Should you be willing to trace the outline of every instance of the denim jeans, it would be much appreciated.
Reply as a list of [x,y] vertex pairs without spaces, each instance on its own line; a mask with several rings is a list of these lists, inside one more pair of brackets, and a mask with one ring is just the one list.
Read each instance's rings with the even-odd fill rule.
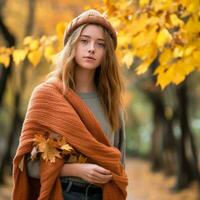
[[79,182],[70,178],[71,177],[62,177],[61,179],[61,183],[62,187],[64,200],[101,200],[103,199],[102,194],[102,189],[92,184],[85,182]]

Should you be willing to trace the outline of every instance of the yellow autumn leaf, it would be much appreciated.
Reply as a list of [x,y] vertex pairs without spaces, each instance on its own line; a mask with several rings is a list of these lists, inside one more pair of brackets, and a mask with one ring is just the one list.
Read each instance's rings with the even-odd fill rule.
[[39,45],[39,41],[35,39],[36,40],[32,40],[29,45],[30,50],[33,50],[31,51],[38,49]]
[[133,62],[133,54],[131,52],[127,52],[124,56],[122,60],[122,62],[126,64],[127,67],[130,67]]
[[78,163],[85,163],[87,161],[87,157],[86,157],[81,154],[80,154],[78,158]]
[[184,24],[184,22],[178,18],[176,14],[171,14],[170,17],[170,21],[173,26],[180,26]]
[[185,75],[187,75],[191,73],[193,71],[194,71],[198,64],[199,65],[200,65],[199,61],[197,64],[195,61],[192,56],[187,56],[189,57],[186,57],[180,61],[179,62],[180,68],[184,71]]
[[169,81],[173,83],[178,84],[184,80],[185,78],[185,74],[183,69],[182,71],[182,65],[181,67],[179,62],[178,62],[176,63],[175,63],[172,65],[171,66],[165,73],[165,75],[169,80]]
[[54,50],[52,46],[47,46],[46,48],[45,46],[44,52],[44,56],[48,62],[52,61],[53,55],[55,54]]
[[185,30],[189,33],[199,33],[200,31],[200,22],[198,16],[192,16],[188,21],[185,26]]
[[6,54],[0,54],[0,63],[2,64],[7,68],[9,66],[10,62],[10,56]]
[[200,68],[200,49],[197,49],[199,50],[195,50],[192,54],[192,57],[194,61],[192,61],[198,64],[195,66]]
[[60,153],[57,149],[58,145],[57,142],[52,139],[48,138],[47,139],[44,135],[40,134],[36,134],[34,140],[34,145],[35,143],[38,147],[38,152],[42,153],[41,154],[41,156],[45,161],[54,162],[55,162],[56,157],[59,158],[61,158]]
[[180,46],[179,46],[175,47],[175,49],[173,51],[173,57],[175,58],[179,58],[183,57],[184,52],[184,48]]
[[65,144],[60,147],[62,150],[70,151],[74,149],[68,144]]
[[181,73],[176,73],[176,77],[175,75],[172,81],[172,83],[175,83],[177,85],[182,82],[185,78],[185,76]]
[[[135,35],[141,32],[142,31],[144,31],[147,25],[150,23],[149,18],[147,13],[143,13],[145,14],[139,16],[135,18],[134,19],[132,22],[131,26],[128,27],[130,27],[130,31],[128,31],[132,34],[130,35]],[[125,34],[126,35],[128,32]],[[127,28],[126,26],[125,28]],[[132,28],[133,27],[135,28]]]
[[186,47],[186,49],[184,51],[184,56],[190,56],[192,53],[197,47],[194,45],[193,45]]
[[20,65],[18,64],[23,61],[25,58],[27,54],[27,50],[21,49],[17,49],[13,51],[13,59],[16,65]]
[[172,39],[172,37],[168,30],[164,28],[162,29],[161,30],[158,34],[156,41],[156,42],[158,46],[158,47],[162,47],[168,42]]
[[159,58],[160,63],[161,65],[165,65],[171,61],[172,57],[172,53],[171,49],[167,48],[165,48],[162,52]]
[[156,85],[160,85],[161,89],[163,89],[168,85],[170,84],[171,80],[167,77],[165,73],[159,73],[157,77],[157,80]]
[[70,154],[74,149],[72,148],[73,147],[68,144],[66,143],[59,148],[61,149],[63,154],[66,155]]
[[154,43],[150,43],[150,44],[143,46],[138,47],[140,48],[135,48],[134,55],[138,56],[142,60],[148,59],[148,58],[153,60],[156,57],[157,53],[157,49],[155,44]]
[[41,59],[42,55],[41,56],[41,51],[39,50],[34,50],[36,51],[31,51],[28,55],[28,59],[32,65],[33,64],[34,66],[38,65]]
[[153,74],[156,75],[163,73],[169,68],[169,65],[160,65],[157,67],[156,68]]
[[191,0],[193,1],[188,1],[188,3],[187,7],[186,7],[189,12],[193,13],[197,13],[199,10],[200,4],[199,0]]
[[149,0],[139,0],[139,4],[142,8],[143,7],[149,4]]
[[39,146],[39,150],[41,153],[42,158],[46,161],[53,162],[55,162],[56,157],[59,158],[61,158],[60,153],[54,146],[53,147],[51,143],[53,142],[49,139],[47,139],[46,143],[42,143],[37,146]]
[[28,36],[24,38],[23,41],[23,45],[29,45],[33,40],[32,36]]
[[149,67],[151,62],[150,63],[148,59],[147,61],[145,61],[141,64],[140,64],[138,68],[137,66],[136,73],[139,75],[145,73]]

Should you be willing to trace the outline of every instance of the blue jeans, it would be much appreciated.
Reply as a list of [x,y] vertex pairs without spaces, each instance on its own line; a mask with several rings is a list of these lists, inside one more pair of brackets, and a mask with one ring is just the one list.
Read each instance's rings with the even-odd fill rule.
[[101,200],[103,199],[102,194],[102,190],[101,188],[89,183],[85,182],[80,182],[70,178],[71,177],[61,177],[61,183],[63,194],[64,200]]

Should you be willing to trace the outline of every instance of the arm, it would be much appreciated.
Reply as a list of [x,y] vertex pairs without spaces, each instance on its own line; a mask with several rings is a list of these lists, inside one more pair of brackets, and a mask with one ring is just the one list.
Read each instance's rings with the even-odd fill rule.
[[95,164],[83,163],[68,163],[63,166],[63,167],[60,174],[62,176],[73,176],[82,178],[84,180],[93,184],[104,184],[108,182],[112,179],[112,175],[110,171],[100,166]]
[[[112,175],[110,171],[105,169],[104,168],[94,164],[84,163],[68,163],[64,165],[60,173],[60,176],[72,176],[79,177],[91,183],[95,184],[104,184],[111,180],[112,179]],[[28,155],[27,158],[27,168],[28,176],[32,178],[40,178],[40,174],[39,170],[40,166],[40,162],[39,159],[36,159],[32,161],[30,158],[30,155]]]

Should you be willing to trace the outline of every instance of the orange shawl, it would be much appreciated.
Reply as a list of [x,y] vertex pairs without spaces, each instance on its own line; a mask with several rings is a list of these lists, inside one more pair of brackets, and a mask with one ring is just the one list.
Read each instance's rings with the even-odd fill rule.
[[111,171],[113,176],[112,180],[102,186],[103,192],[103,200],[125,200],[127,195],[126,189],[128,182],[126,173],[120,161],[121,152],[110,144],[99,124],[92,113],[78,95],[70,89],[67,93],[63,95],[63,90],[62,83],[58,80],[52,79],[36,87],[33,92],[29,103],[20,138],[20,142],[13,163],[13,175],[14,185],[12,197],[13,200],[63,200],[59,175],[64,163],[63,159],[57,158],[55,163],[46,162],[41,159],[40,170],[40,182],[34,184],[33,180],[27,176],[25,159],[23,159],[24,155],[31,152],[33,143],[34,136],[36,132],[54,132],[63,136],[70,145],[83,154],[93,163],[97,164]]

